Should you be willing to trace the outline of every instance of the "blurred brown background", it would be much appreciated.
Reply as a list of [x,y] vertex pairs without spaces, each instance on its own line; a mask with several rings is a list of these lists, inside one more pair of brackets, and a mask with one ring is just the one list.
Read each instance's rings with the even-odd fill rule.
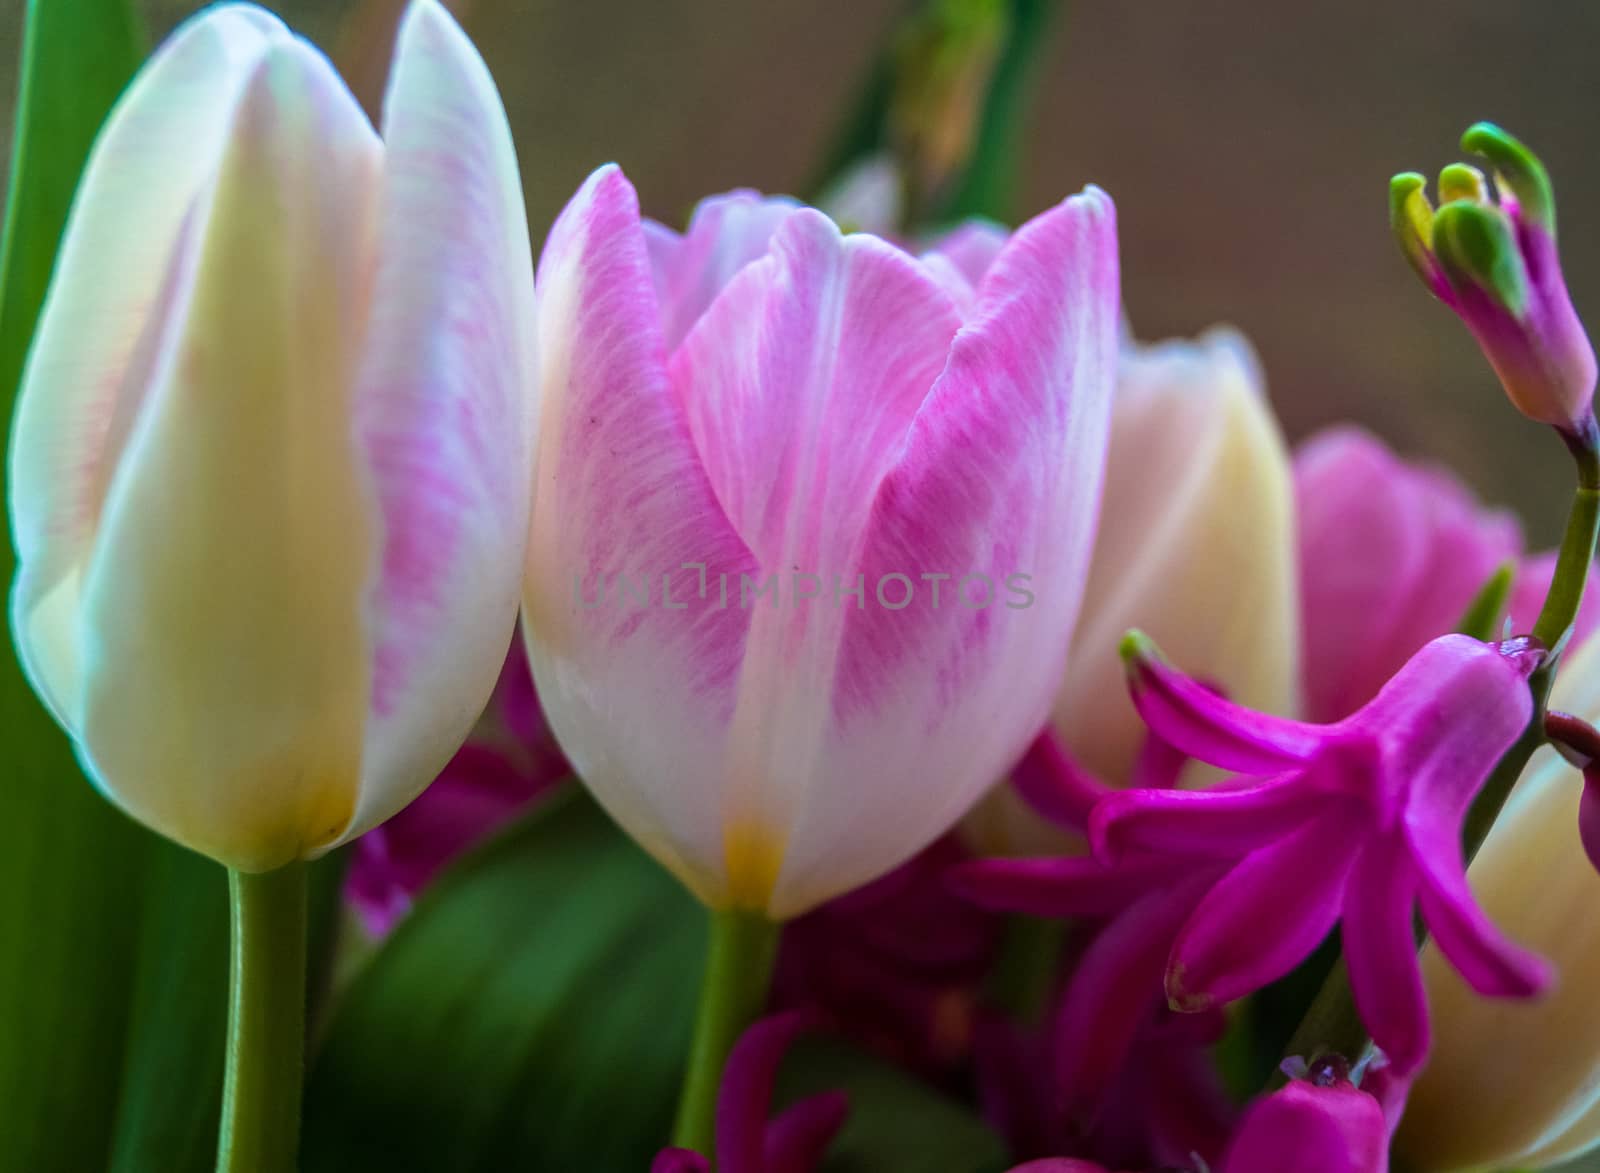
[[[1600,162],[1590,148],[1590,119],[1599,93],[1600,5],[1580,0],[1274,5],[1261,0],[1197,4],[1076,0],[1055,24],[1031,129],[1024,207],[1033,211],[1092,180],[1108,189],[1121,207],[1125,297],[1138,334],[1148,339],[1229,321],[1247,331],[1262,352],[1274,401],[1295,438],[1335,418],[1358,418],[1406,450],[1451,462],[1486,498],[1518,506],[1537,542],[1553,541],[1564,513],[1568,473],[1561,447],[1510,411],[1462,327],[1423,293],[1397,255],[1386,231],[1386,179],[1398,169],[1436,170],[1456,158],[1455,139],[1471,120],[1491,116],[1533,144],[1557,177],[1565,259],[1580,311],[1600,317]],[[804,182],[898,11],[899,0],[465,0],[465,18],[503,89],[517,135],[536,238],[590,167],[612,158],[624,164],[653,215],[680,221],[697,196],[739,184],[790,191]],[[357,87],[374,62],[353,51],[351,0],[281,0],[282,15],[352,68]],[[0,93],[11,102],[22,0],[0,0]],[[145,0],[155,28],[163,30],[196,6],[175,0]]]

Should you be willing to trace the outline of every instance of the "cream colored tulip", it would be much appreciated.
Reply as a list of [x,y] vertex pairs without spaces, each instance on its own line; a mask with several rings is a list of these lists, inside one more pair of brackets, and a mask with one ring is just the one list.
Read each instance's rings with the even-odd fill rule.
[[[1125,783],[1145,734],[1126,690],[1118,644],[1128,628],[1144,629],[1185,672],[1221,685],[1240,703],[1273,712],[1292,713],[1297,701],[1299,635],[1297,562],[1293,530],[1294,499],[1289,454],[1265,395],[1256,358],[1244,338],[1229,329],[1214,329],[1193,342],[1177,341],[1125,349],[1119,376],[1100,525],[1082,614],[1052,718],[1054,728],[1079,761],[1112,785]],[[995,792],[968,820],[967,830],[980,850],[1014,855],[1060,849],[1063,835],[1040,820],[1006,785]]]
[[[1488,916],[1522,943],[1551,959],[1558,971],[1557,987],[1537,1002],[1480,999],[1471,992],[1430,945],[1424,949],[1423,967],[1434,1030],[1433,1053],[1412,1093],[1398,1138],[1401,1150],[1417,1170],[1541,1168],[1568,1160],[1600,1144],[1600,1019],[1594,994],[1600,986],[1600,880],[1581,846],[1577,825],[1582,774],[1548,748],[1539,751],[1469,871],[1472,887]],[[1561,667],[1551,707],[1600,721],[1600,636],[1592,636]]]
[[485,65],[458,26],[435,0],[417,0],[402,23],[380,136],[322,55],[261,8],[238,4],[210,7],[173,34],[134,80],[99,136],[75,201],[22,385],[10,453],[10,505],[20,565],[12,597],[12,628],[30,681],[75,742],[89,775],[111,800],[156,831],[241,871],[263,871],[316,854],[378,823],[413,799],[457,748],[487,698],[512,635],[528,513],[533,361],[531,256],[509,125]]

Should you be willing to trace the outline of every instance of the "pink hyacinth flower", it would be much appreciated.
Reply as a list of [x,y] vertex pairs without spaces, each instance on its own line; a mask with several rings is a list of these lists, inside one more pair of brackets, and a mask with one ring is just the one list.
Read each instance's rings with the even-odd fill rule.
[[1522,731],[1532,712],[1525,680],[1544,655],[1524,640],[1491,646],[1464,636],[1445,636],[1426,645],[1360,711],[1333,725],[1316,725],[1264,715],[1232,704],[1171,668],[1135,633],[1125,647],[1135,703],[1155,734],[1200,759],[1248,777],[1242,784],[1203,792],[1141,791],[1112,795],[1096,807],[1089,829],[1098,856],[1190,860],[1198,877],[1220,868],[1175,939],[1167,965],[1166,990],[1175,1008],[1196,1011],[1243,997],[1290,972],[1341,919],[1345,958],[1362,1020],[1401,1076],[1417,1069],[1428,1050],[1428,1025],[1412,925],[1415,906],[1440,949],[1468,982],[1484,996],[1530,997],[1549,981],[1548,967],[1500,935],[1477,906],[1466,884],[1460,840],[1462,820],[1484,779]]
[[[809,1173],[816,1168],[847,1115],[848,1103],[842,1092],[824,1092],[798,1101],[769,1122],[768,1113],[779,1067],[786,1051],[797,1037],[820,1024],[817,1016],[800,1010],[767,1017],[748,1028],[730,1054],[719,1090],[715,1121],[717,1173]],[[652,1164],[651,1173],[711,1173],[711,1164],[704,1155],[683,1147],[663,1150]]]
[[[842,234],[823,214],[791,203],[736,195],[702,207],[684,237],[644,226],[633,189],[616,167],[592,175],[554,225],[540,263],[539,345],[544,399],[524,604],[524,631],[547,716],[580,776],[623,827],[706,903],[788,919],[885,873],[948,830],[1020,752],[1045,718],[1083,590],[1098,504],[1117,344],[1118,290],[1113,206],[1097,189],[1065,201],[1014,232],[974,286],[954,263],[927,262],[875,237]],[[1005,580],[1020,573],[1032,598],[1006,592]]]
[[[1193,1016],[1207,1021],[1179,1022],[1164,1004],[1163,977],[1174,940],[1224,866],[1131,851],[1109,864],[1083,857],[985,859],[961,866],[950,877],[956,890],[982,907],[1101,925],[1078,959],[1062,991],[1045,1044],[1034,1047],[1001,1028],[989,1031],[980,1064],[994,1115],[1023,1152],[1072,1150],[1118,1161],[1175,1159],[1195,1152],[1212,1159],[1220,1152],[1231,1116],[1209,1063],[1195,1061],[1221,1028],[1220,1016]],[[1047,729],[1012,771],[1013,782],[1040,814],[1069,830],[1086,831],[1096,803],[1117,791],[1082,770]],[[1134,788],[1161,790],[1173,787],[1189,759],[1157,736],[1151,736],[1136,760],[1131,779]]]
[[1388,1170],[1389,1126],[1380,1100],[1354,1084],[1333,1064],[1321,1064],[1309,1079],[1296,1079],[1278,1091],[1254,1101],[1246,1111],[1217,1173],[1382,1173]]

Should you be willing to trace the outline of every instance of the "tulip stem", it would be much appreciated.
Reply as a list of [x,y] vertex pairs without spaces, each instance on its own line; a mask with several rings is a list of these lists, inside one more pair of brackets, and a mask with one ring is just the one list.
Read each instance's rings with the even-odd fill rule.
[[250,874],[230,870],[231,920],[231,984],[227,1055],[217,1173],[292,1173],[296,1166],[303,1079],[307,957],[307,868],[298,862],[268,873]]
[[674,1144],[714,1158],[716,1102],[724,1065],[740,1034],[760,1015],[766,1005],[781,927],[758,912],[735,910],[712,910],[707,959],[697,1011],[696,1022],[674,1130]]
[[[1470,808],[1463,829],[1463,854],[1469,864],[1484,841],[1535,751],[1544,743],[1544,714],[1561,653],[1580,606],[1600,530],[1600,447],[1594,442],[1595,430],[1591,421],[1581,443],[1567,437],[1578,469],[1578,480],[1550,588],[1532,634],[1552,652],[1528,680],[1534,711],[1522,734],[1496,765]],[[1337,1053],[1355,1062],[1366,1050],[1370,1041],[1355,1005],[1347,968],[1342,956],[1322,985],[1287,1046],[1286,1055],[1311,1059],[1320,1054]],[[1280,1087],[1286,1078],[1277,1071],[1268,1084]],[[1419,945],[1424,937],[1419,928]]]

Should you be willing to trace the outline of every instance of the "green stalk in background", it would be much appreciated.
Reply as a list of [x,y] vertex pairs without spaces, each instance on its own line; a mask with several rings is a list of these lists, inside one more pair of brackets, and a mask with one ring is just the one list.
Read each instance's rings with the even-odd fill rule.
[[806,190],[814,198],[854,164],[884,152],[894,160],[905,188],[905,229],[924,229],[958,218],[978,215],[1008,223],[1015,220],[1028,106],[1062,0],[913,0],[895,27]]

